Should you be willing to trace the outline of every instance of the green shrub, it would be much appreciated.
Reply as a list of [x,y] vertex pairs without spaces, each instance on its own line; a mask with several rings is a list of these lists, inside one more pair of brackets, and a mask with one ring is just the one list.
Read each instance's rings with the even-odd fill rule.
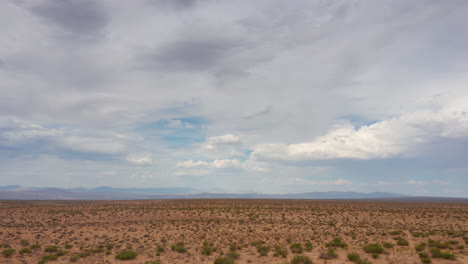
[[431,248],[431,254],[433,258],[440,258],[454,260],[456,259],[455,255],[452,254],[448,252],[442,252],[438,249],[437,248],[433,248],[432,250]]
[[72,262],[76,262],[81,258],[77,255],[72,255],[71,257],[70,255],[69,261]]
[[239,254],[235,251],[228,251],[230,252],[226,253],[226,257],[234,260],[235,259],[239,258]]
[[58,248],[57,246],[49,245],[50,246],[46,246],[44,250],[44,252],[49,252],[47,253],[55,252],[59,249]]
[[37,242],[29,247],[32,249],[37,249],[41,247],[41,245]]
[[319,258],[322,259],[332,259],[337,257],[337,254],[336,254],[334,249],[332,248],[328,248],[328,251],[320,254]]
[[123,260],[135,259],[138,255],[138,253],[134,251],[130,250],[126,250],[119,253],[115,256],[116,259]]
[[389,242],[384,242],[383,245],[383,247],[388,248],[393,248],[393,244]]
[[179,253],[183,253],[187,252],[187,249],[185,247],[185,243],[183,242],[178,242],[172,245],[171,246],[171,250]]
[[335,237],[333,240],[326,244],[327,247],[336,247],[347,248],[347,244],[343,242],[341,237]]
[[204,242],[202,248],[201,254],[206,255],[211,255],[214,250],[213,245],[213,243]]
[[408,246],[409,244],[409,243],[406,239],[400,238],[402,239],[397,240],[397,245],[402,246]]
[[234,260],[230,258],[226,257],[217,257],[214,262],[214,264],[234,264]]
[[429,257],[427,253],[423,252],[418,253],[419,257],[422,258],[428,258]]
[[286,258],[288,254],[288,251],[284,248],[278,245],[275,245],[274,247],[274,251],[275,251],[273,255],[276,257],[280,256],[284,258]]
[[31,249],[26,247],[27,248],[23,248],[19,251],[19,255],[20,254],[32,253],[32,250]]
[[157,252],[160,253],[164,252],[165,250],[164,246],[160,245],[158,245],[157,248]]
[[424,250],[426,246],[426,243],[423,242],[419,243],[419,244],[415,246],[415,250],[419,252]]
[[357,261],[361,259],[359,255],[360,254],[354,253],[349,253],[347,256],[348,260],[352,261],[353,262]]
[[58,255],[54,254],[47,254],[49,255],[45,255],[41,258],[41,262],[42,260],[44,263],[48,261],[54,261],[58,259],[59,257]]
[[379,254],[383,252],[384,251],[381,245],[376,243],[372,243],[364,246],[363,248],[366,253],[375,253]]
[[310,242],[306,242],[305,245],[305,250],[309,252],[312,251],[313,247],[312,243]]
[[78,256],[81,258],[85,258],[91,255],[92,254],[91,251],[87,250],[85,250],[83,251],[78,253]]
[[313,263],[311,259],[309,257],[301,255],[295,255],[293,259],[291,260],[291,264],[311,264]]
[[68,254],[68,251],[62,250],[58,250],[60,251],[57,251],[56,255],[60,256],[64,256],[64,255]]
[[259,245],[261,246],[257,246],[257,252],[261,255],[259,256],[264,256],[268,255],[269,251],[270,253],[270,248],[271,247],[267,246]]
[[370,262],[366,259],[361,259],[361,257],[356,253],[351,253],[347,255],[348,260],[349,260],[355,263],[356,264],[371,264],[371,262]]
[[266,243],[265,241],[261,240],[255,240],[257,241],[253,241],[251,244],[252,246],[257,247]]
[[29,246],[29,241],[27,240],[21,240],[20,243],[21,246],[25,247]]
[[295,243],[290,245],[290,249],[292,253],[299,254],[303,252],[303,248],[301,244],[299,243]]
[[6,248],[8,249],[4,249],[2,252],[2,255],[7,258],[11,257],[14,254],[16,250],[11,248]]
[[421,258],[421,261],[424,263],[431,263],[431,259],[429,258]]

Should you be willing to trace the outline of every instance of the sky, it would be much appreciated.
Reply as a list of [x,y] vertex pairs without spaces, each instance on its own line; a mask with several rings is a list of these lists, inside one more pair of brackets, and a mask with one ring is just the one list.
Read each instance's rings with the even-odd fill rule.
[[468,2],[464,0],[439,1],[433,0],[296,0],[223,1],[219,0],[5,0],[0,6],[0,185],[15,184],[40,187],[190,187],[202,190],[217,188],[227,192],[292,193],[320,191],[393,192],[412,195],[468,197]]

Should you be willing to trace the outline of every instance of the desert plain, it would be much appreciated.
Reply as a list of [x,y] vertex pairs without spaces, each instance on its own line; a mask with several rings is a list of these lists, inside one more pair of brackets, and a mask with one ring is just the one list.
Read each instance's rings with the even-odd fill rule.
[[418,263],[451,264],[468,263],[468,203],[460,202],[362,201],[358,200],[300,200],[195,199],[189,200],[103,201],[0,201],[0,263],[139,263],[143,264],[198,263],[239,263],[277,263],[282,264],[319,263],[335,264],[342,263],[409,264]]

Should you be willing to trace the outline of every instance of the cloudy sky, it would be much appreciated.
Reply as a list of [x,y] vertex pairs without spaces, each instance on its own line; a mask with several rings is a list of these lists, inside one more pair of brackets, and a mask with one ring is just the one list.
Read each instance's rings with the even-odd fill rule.
[[464,0],[437,1],[427,0],[378,0],[287,1],[281,0],[235,1],[207,0],[8,0],[0,2],[0,185],[17,184],[25,186],[94,187],[103,185],[117,187],[192,187],[201,189],[220,188],[228,192],[248,192],[277,193],[319,191],[388,191],[416,195],[453,196],[468,197],[468,2]]

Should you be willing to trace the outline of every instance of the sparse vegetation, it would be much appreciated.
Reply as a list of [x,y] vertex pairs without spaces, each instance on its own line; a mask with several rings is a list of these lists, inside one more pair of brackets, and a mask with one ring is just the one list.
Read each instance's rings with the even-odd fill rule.
[[[308,262],[304,257],[322,259],[316,263],[352,262],[356,264],[370,264],[373,258],[378,258],[375,262],[387,264],[402,251],[408,256],[419,255],[418,263],[447,262],[464,256],[468,239],[468,224],[465,220],[468,212],[466,206],[455,203],[449,205],[443,204],[364,201],[320,201],[254,200],[172,200],[168,201],[69,201],[57,203],[53,201],[21,202],[0,201],[2,220],[0,224],[0,251],[9,250],[13,252],[8,259],[2,254],[5,263],[18,263],[22,260],[32,263],[74,262],[85,263],[109,263],[110,259],[125,251],[131,251],[137,254],[136,259],[127,261],[151,264],[167,260],[177,262],[202,262],[233,263],[254,263],[261,262],[277,264]],[[400,258],[404,263],[415,261]],[[347,248],[360,251],[354,253]],[[116,256],[115,262],[120,262]]]
[[122,260],[126,260],[135,259],[138,255],[138,253],[134,251],[130,250],[126,250],[119,253],[114,257],[117,259]]

